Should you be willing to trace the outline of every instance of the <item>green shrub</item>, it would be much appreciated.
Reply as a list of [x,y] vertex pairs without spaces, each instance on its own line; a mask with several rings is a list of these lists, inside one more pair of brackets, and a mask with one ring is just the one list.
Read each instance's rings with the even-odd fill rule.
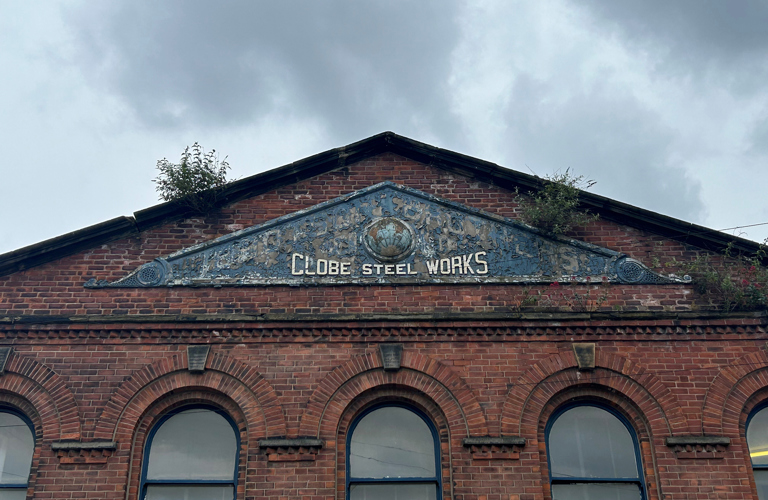
[[760,247],[756,254],[748,256],[735,253],[730,244],[721,256],[710,254],[700,255],[694,261],[684,262],[673,260],[665,265],[676,268],[680,272],[691,276],[694,286],[694,290],[706,299],[709,305],[722,309],[726,312],[737,311],[760,310],[768,308],[768,269],[761,264],[766,255],[765,241]]
[[564,234],[569,232],[573,227],[585,225],[597,219],[597,215],[585,210],[578,210],[580,189],[590,189],[596,182],[591,180],[585,180],[584,176],[573,176],[569,168],[562,173],[556,173],[545,178],[543,189],[525,196],[518,193],[515,199],[519,206],[521,218],[525,223],[555,234]]
[[209,214],[216,206],[222,189],[227,183],[227,170],[231,169],[225,158],[219,162],[215,149],[207,153],[197,142],[190,147],[186,147],[178,164],[173,163],[164,158],[157,162],[158,177],[152,180],[157,184],[156,189],[159,193],[159,198],[164,201],[177,201],[183,206],[198,214]]

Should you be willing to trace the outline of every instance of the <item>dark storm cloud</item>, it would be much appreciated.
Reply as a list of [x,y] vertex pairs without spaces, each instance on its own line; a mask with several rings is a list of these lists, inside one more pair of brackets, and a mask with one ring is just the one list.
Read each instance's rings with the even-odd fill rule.
[[515,156],[529,166],[537,175],[542,176],[571,167],[576,175],[582,174],[598,182],[593,191],[603,195],[687,220],[700,220],[705,207],[699,197],[701,184],[686,177],[685,171],[670,164],[669,154],[673,133],[662,125],[659,117],[647,110],[628,93],[599,87],[589,90],[576,91],[563,100],[555,97],[549,84],[521,75],[516,80],[508,110],[510,132],[516,152]]
[[629,39],[641,44],[657,44],[652,50],[654,58],[660,59],[665,71],[713,70],[708,76],[734,79],[733,71],[745,72],[733,81],[736,88],[743,86],[752,91],[766,73],[766,56],[768,49],[768,2],[760,0],[583,0],[579,4],[585,5],[600,20],[607,20],[620,29]]
[[396,126],[405,133],[420,121],[446,133],[455,128],[447,109],[445,84],[450,72],[450,52],[459,39],[454,19],[456,8],[452,1],[405,2],[289,1],[268,2],[240,1],[219,2],[185,1],[124,1],[93,9],[92,3],[70,14],[78,31],[85,71],[94,82],[99,81],[125,100],[142,122],[154,127],[211,126],[237,126],[249,123],[273,112],[321,120],[337,135],[361,137]]

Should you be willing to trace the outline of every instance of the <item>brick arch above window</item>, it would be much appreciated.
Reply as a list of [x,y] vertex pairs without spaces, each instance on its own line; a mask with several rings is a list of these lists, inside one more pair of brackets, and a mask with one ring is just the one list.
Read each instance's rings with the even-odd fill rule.
[[384,371],[381,359],[375,351],[352,358],[326,375],[311,395],[300,422],[299,436],[334,436],[337,424],[344,409],[353,399],[365,391],[378,386],[399,386],[411,388],[426,394],[438,404],[449,418],[450,425],[455,426],[458,433],[466,436],[488,436],[488,429],[485,414],[474,394],[464,380],[446,365],[433,358],[415,353],[410,353],[406,350],[403,354],[400,371]]
[[[81,438],[81,422],[79,409],[73,393],[58,374],[46,365],[14,351],[10,358],[4,374],[0,379],[0,391],[5,391],[19,396],[27,400],[45,417],[42,422],[43,428],[43,435],[46,440],[57,440],[61,439],[76,440]],[[42,410],[53,407],[53,412]]]
[[220,372],[209,371],[193,378],[187,371],[171,373],[143,387],[128,404],[116,424],[110,439],[116,441],[121,450],[125,443],[130,443],[138,426],[143,420],[147,412],[156,405],[169,398],[176,398],[178,394],[186,394],[190,393],[216,395],[234,402],[234,404],[244,415],[244,421],[251,439],[275,436],[269,431],[266,413],[248,388],[231,376]]
[[15,410],[23,414],[32,421],[35,431],[35,440],[48,439],[43,429],[46,424],[45,422],[50,419],[50,415],[45,414],[45,419],[37,410],[36,405],[32,402],[25,398],[0,390],[0,408],[7,407]]
[[[639,444],[637,451],[642,465],[642,475],[640,479],[644,482],[646,490],[645,498],[654,499],[661,498],[659,478],[655,469],[654,453],[672,455],[664,450],[660,433],[667,427],[660,424],[654,411],[650,416],[644,412],[649,406],[627,396],[630,391],[624,393],[613,387],[601,385],[588,381],[580,381],[576,384],[564,384],[560,386],[554,379],[564,379],[565,383],[569,374],[562,372],[552,377],[552,388],[558,387],[553,394],[537,394],[534,398],[541,403],[529,406],[522,418],[527,424],[526,429],[533,431],[538,443],[546,443],[547,425],[559,410],[570,405],[592,405],[610,409],[618,414],[630,424]],[[549,468],[549,463],[545,453],[539,453],[539,460],[542,477],[541,482],[545,499],[551,499]],[[653,440],[655,446],[650,445]]]
[[572,351],[558,353],[536,363],[515,381],[507,396],[503,405],[499,431],[501,435],[531,435],[537,425],[529,419],[538,419],[538,412],[526,420],[524,416],[532,408],[541,408],[543,404],[557,393],[569,387],[589,383],[611,388],[623,394],[630,400],[634,401],[649,420],[656,423],[656,431],[661,436],[668,436],[690,433],[689,424],[675,395],[655,376],[624,357],[609,353],[602,352],[598,349],[596,355],[596,367],[594,371],[578,373],[576,360]]
[[[28,489],[34,490],[37,479],[37,475],[39,465],[43,450],[42,443],[44,439],[48,440],[51,435],[51,427],[55,428],[57,424],[55,417],[51,412],[45,412],[41,415],[37,410],[36,405],[40,408],[49,408],[44,401],[39,401],[34,403],[25,398],[6,392],[0,389],[0,409],[7,408],[19,412],[32,422],[34,429],[35,446],[28,478]],[[0,387],[3,387],[4,378],[8,375],[4,375],[0,380]],[[10,377],[15,378],[12,374]]]
[[[362,412],[372,406],[387,403],[397,403],[414,407],[423,413],[429,416],[435,426],[441,441],[447,441],[450,436],[448,419],[440,406],[427,395],[422,392],[405,387],[391,386],[376,386],[360,394],[346,406],[338,422],[337,429],[337,436],[345,436],[352,421]],[[460,440],[456,441],[460,444]]]
[[376,386],[363,392],[353,399],[344,409],[338,421],[335,438],[337,443],[336,450],[336,498],[341,500],[346,498],[347,451],[346,446],[339,446],[345,442],[351,425],[354,420],[371,407],[393,404],[398,405],[421,412],[429,419],[437,434],[438,445],[437,450],[440,455],[440,470],[438,474],[441,480],[442,498],[453,498],[452,492],[453,488],[451,474],[454,455],[460,456],[461,453],[466,453],[462,445],[462,439],[451,433],[448,418],[441,407],[426,394],[408,387],[388,386]]
[[[141,464],[145,456],[145,448],[148,436],[152,428],[160,422],[164,416],[175,410],[182,409],[187,406],[207,406],[221,410],[233,421],[239,434],[240,446],[237,468],[237,484],[243,484],[250,479],[246,477],[248,471],[255,470],[258,457],[248,457],[247,451],[256,441],[261,430],[253,420],[253,416],[242,407],[242,403],[234,400],[228,395],[207,387],[192,386],[169,391],[160,396],[146,407],[140,417],[135,421],[132,438],[118,440],[119,452],[131,457],[132,464]],[[139,485],[141,480],[141,467],[137,466],[130,471],[128,482],[128,500],[136,500],[141,493],[134,486]],[[241,492],[236,498],[242,498]]]
[[179,352],[142,368],[121,384],[109,400],[98,421],[95,435],[97,439],[115,440],[119,432],[119,428],[126,420],[123,416],[128,415],[132,405],[145,408],[147,399],[155,400],[167,392],[168,388],[203,387],[218,390],[236,400],[246,412],[256,412],[260,414],[264,430],[260,437],[284,437],[286,433],[286,425],[283,409],[273,388],[255,368],[219,352],[212,352],[206,364],[206,371],[201,374],[191,374],[187,369],[186,352]]
[[736,435],[740,433],[740,422],[745,418],[744,411],[749,402],[768,387],[768,352],[761,350],[742,357],[720,370],[707,391],[702,407],[702,422],[701,432],[705,435]]

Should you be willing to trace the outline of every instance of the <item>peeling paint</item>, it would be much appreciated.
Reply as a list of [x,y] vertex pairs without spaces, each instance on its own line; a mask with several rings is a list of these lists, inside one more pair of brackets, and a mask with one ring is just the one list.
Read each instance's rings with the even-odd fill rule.
[[[510,219],[505,219],[389,182],[385,182],[277,219],[267,223],[242,230],[146,264],[124,278],[113,283],[91,279],[86,287],[265,285],[396,284],[405,283],[515,283],[569,281],[603,281],[633,283],[668,283],[686,281],[654,274],[642,264],[616,252],[585,243],[550,235]],[[385,227],[409,228],[407,239],[399,236],[384,245],[391,252],[394,245],[413,245],[391,259],[379,256],[366,247],[364,232],[371,231],[372,237],[393,237],[391,230],[373,231],[381,219]]]

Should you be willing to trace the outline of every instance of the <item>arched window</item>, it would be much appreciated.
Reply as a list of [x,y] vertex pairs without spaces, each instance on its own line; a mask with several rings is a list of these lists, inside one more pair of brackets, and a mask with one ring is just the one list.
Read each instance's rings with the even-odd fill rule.
[[231,500],[235,499],[239,445],[239,434],[230,418],[218,410],[208,407],[185,407],[167,415],[152,429],[147,442],[142,473],[141,498],[148,500]]
[[760,500],[768,500],[768,406],[764,405],[756,409],[750,416],[747,423],[747,429],[746,436],[755,480],[758,492],[758,496]]
[[371,408],[358,417],[353,423],[347,438],[347,499],[352,500],[435,500],[440,497],[440,473],[438,437],[435,428],[426,416],[412,408],[399,405],[385,405]]
[[24,416],[12,410],[6,409],[0,409],[0,498],[10,500],[25,500],[35,444],[33,424]]
[[641,500],[645,497],[638,443],[634,431],[624,419],[610,409],[592,404],[579,404],[565,407],[556,413],[547,425],[546,437],[552,500]]

